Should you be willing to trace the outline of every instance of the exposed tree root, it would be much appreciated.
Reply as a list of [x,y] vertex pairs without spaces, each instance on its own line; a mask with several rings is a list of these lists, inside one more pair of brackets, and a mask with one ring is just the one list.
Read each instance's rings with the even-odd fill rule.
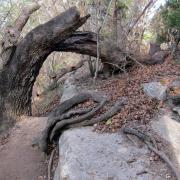
[[99,122],[105,121],[112,117],[118,112],[119,112],[126,103],[126,99],[125,98],[122,98],[118,99],[114,106],[109,109],[108,111],[101,115],[97,117],[90,120],[85,121],[79,124],[79,125],[84,126],[90,126],[95,124]]
[[74,96],[70,99],[67,100],[62,103],[56,108],[53,110],[49,117],[50,117],[51,120],[52,117],[56,117],[60,116],[71,108],[76,105],[84,102],[88,100],[93,100],[93,101],[98,103],[99,101],[100,103],[104,95],[103,96],[101,92],[101,94],[96,92],[97,93],[93,92],[82,92],[79,94]]
[[51,143],[52,141],[52,140],[58,136],[59,132],[61,132],[61,130],[64,126],[72,124],[79,123],[87,119],[91,118],[95,115],[97,111],[101,109],[105,104],[106,103],[106,99],[103,99],[102,101],[96,108],[92,109],[93,110],[79,117],[74,118],[60,121],[61,122],[56,123],[56,124],[51,133],[50,138]]
[[57,149],[53,149],[51,153],[48,165],[48,180],[51,180],[51,171],[53,160],[56,150]]
[[123,132],[127,134],[131,134],[136,136],[140,139],[146,144],[147,144],[148,148],[160,157],[170,168],[172,172],[175,176],[177,180],[180,180],[180,176],[179,172],[169,159],[164,153],[160,151],[156,148],[151,145],[152,142],[154,146],[154,139],[153,139],[149,136],[143,132],[142,132],[139,130],[131,128],[125,127],[123,130]]
[[[118,100],[112,108],[103,114],[95,118],[92,117],[108,102],[108,98],[105,96],[99,93],[91,92],[83,92],[60,104],[58,108],[56,108],[50,116],[47,125],[40,138],[37,144],[42,151],[47,153],[48,148],[48,144],[51,144],[57,140],[62,132],[66,129],[74,127],[86,126],[94,124],[108,119],[115,115],[122,107],[125,103],[125,98],[122,98]],[[70,111],[69,110],[76,105],[83,102],[84,102],[88,100],[92,100],[97,103],[94,107],[90,107],[85,109],[81,109]]]

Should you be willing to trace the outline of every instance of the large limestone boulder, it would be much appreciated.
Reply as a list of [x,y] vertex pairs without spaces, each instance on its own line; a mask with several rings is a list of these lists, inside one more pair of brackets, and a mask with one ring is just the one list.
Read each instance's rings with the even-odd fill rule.
[[[78,128],[65,131],[60,138],[59,143],[59,164],[55,174],[54,180],[131,180],[129,179],[136,180],[163,180],[167,171],[164,172],[164,167],[167,170],[167,168],[163,163],[159,161],[156,167],[152,168],[151,165],[149,156],[150,154],[149,150],[144,146],[140,147],[128,140],[128,139],[122,132],[111,134],[99,134],[92,131],[93,129],[89,127],[85,128]],[[163,172],[161,172],[162,168]]]
[[178,122],[179,118],[180,117],[176,117],[176,119],[171,112],[169,112],[165,109],[154,118],[155,119],[151,122],[151,126],[154,131],[163,139],[170,145],[168,147],[171,155],[171,159],[178,169],[180,168],[180,130],[180,123]]
[[143,63],[147,65],[151,65],[160,64],[164,63],[165,59],[169,54],[169,52],[167,51],[161,51],[161,50],[156,52],[152,55],[148,54],[149,55],[144,56],[141,61]]

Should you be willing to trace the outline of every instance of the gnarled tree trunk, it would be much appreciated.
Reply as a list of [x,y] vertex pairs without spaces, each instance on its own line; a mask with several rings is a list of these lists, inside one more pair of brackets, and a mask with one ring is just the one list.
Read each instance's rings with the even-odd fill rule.
[[[23,11],[24,13],[17,20],[15,27],[10,27],[5,34],[2,42],[0,74],[0,125],[2,124],[2,120],[13,119],[17,116],[24,115],[31,115],[31,103],[32,89],[35,81],[44,62],[49,54],[54,51],[67,51],[96,56],[97,54],[96,34],[89,32],[74,32],[82,25],[83,25],[90,16],[80,17],[78,10],[74,7],[61,14],[44,24],[40,25],[27,34],[22,40],[19,40],[21,30],[26,23],[30,15],[40,7],[36,5],[29,10]],[[100,51],[100,57],[103,63],[111,67],[117,66],[123,62],[126,54],[110,42],[101,42]]]
[[[12,44],[12,46],[4,48],[1,54],[1,61],[4,63],[1,65],[0,78],[0,104],[1,116],[5,121],[7,117],[11,119],[17,116],[24,115],[31,115],[31,103],[32,89],[37,76],[41,67],[49,54],[53,51],[56,44],[66,39],[88,19],[89,15],[85,17],[80,17],[80,15],[76,8],[71,8],[65,12],[46,23],[37,27],[27,34],[24,39],[17,43]],[[9,56],[4,56],[8,49],[11,49]],[[1,119],[0,123],[2,123]],[[4,45],[4,43],[1,44]]]

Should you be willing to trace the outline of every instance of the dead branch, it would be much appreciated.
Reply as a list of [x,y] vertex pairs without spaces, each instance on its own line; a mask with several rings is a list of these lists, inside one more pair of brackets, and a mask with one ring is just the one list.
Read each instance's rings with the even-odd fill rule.
[[136,136],[140,139],[147,145],[149,149],[159,156],[170,168],[172,172],[175,176],[177,180],[180,180],[180,177],[179,179],[180,175],[179,172],[169,159],[165,154],[157,149],[151,145],[152,140],[153,142],[152,138],[147,135],[143,132],[142,132],[139,130],[131,128],[125,127],[123,130],[123,132],[127,134],[131,134]]
[[88,64],[91,76],[92,77],[94,77],[94,73],[95,71],[94,70],[93,63],[91,59],[91,56],[88,56]]
[[169,159],[163,152],[159,151],[151,145],[149,144],[147,144],[149,149],[159,156],[163,161],[167,163],[167,164],[171,169],[177,180],[180,180],[180,175],[178,171],[171,161]]
[[[92,56],[97,57],[97,34],[90,32],[74,32],[69,38],[62,42],[57,44],[54,50],[56,51],[73,52]],[[104,41],[100,39],[99,53],[99,57],[104,65],[108,66],[110,71],[113,69],[114,71],[114,66],[111,65],[106,63],[105,65],[105,61],[106,62],[114,64],[120,65],[123,63],[125,63],[124,58],[124,57],[128,57],[126,59],[126,64],[129,65],[135,64],[134,63],[128,55],[129,54],[125,52],[118,47],[113,43],[115,42],[108,41]]]
[[[99,43],[99,36],[100,28],[98,26],[99,22],[98,24],[99,11],[99,7],[97,5],[96,10],[96,30],[97,36],[96,37],[97,45],[96,49],[97,53],[96,62],[95,69],[94,80],[94,84],[96,80],[97,79],[99,66],[99,61],[100,57],[98,56],[100,56],[99,49],[100,44]],[[100,4],[100,1],[98,1],[98,4]]]
[[141,13],[138,17],[134,22],[133,24],[128,31],[128,34],[132,31],[134,27],[145,13],[147,9],[148,9],[153,2],[155,0],[150,0]]

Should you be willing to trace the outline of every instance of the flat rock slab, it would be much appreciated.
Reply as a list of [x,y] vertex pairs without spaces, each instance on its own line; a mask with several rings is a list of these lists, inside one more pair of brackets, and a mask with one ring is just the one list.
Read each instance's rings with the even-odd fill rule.
[[180,123],[176,120],[173,119],[172,114],[164,110],[159,116],[154,119],[155,120],[151,122],[151,126],[152,128],[158,135],[169,143],[169,147],[172,153],[171,152],[172,158],[173,160],[177,167],[178,165],[180,169]]
[[[55,174],[54,180],[131,180],[155,180],[153,179],[160,180],[165,179],[165,177],[157,175],[161,170],[166,168],[163,163],[159,161],[158,167],[155,167],[152,171],[152,165],[149,159],[150,153],[148,149],[144,146],[140,148],[131,142],[122,132],[110,134],[99,134],[92,131],[92,128],[89,127],[85,128],[77,128],[68,130],[64,132],[60,138],[59,143],[59,164]],[[148,173],[141,173],[145,171]]]
[[166,98],[166,93],[167,87],[162,85],[160,82],[149,82],[151,83],[147,83],[143,84],[144,91],[149,97],[158,99],[159,100],[165,100]]

